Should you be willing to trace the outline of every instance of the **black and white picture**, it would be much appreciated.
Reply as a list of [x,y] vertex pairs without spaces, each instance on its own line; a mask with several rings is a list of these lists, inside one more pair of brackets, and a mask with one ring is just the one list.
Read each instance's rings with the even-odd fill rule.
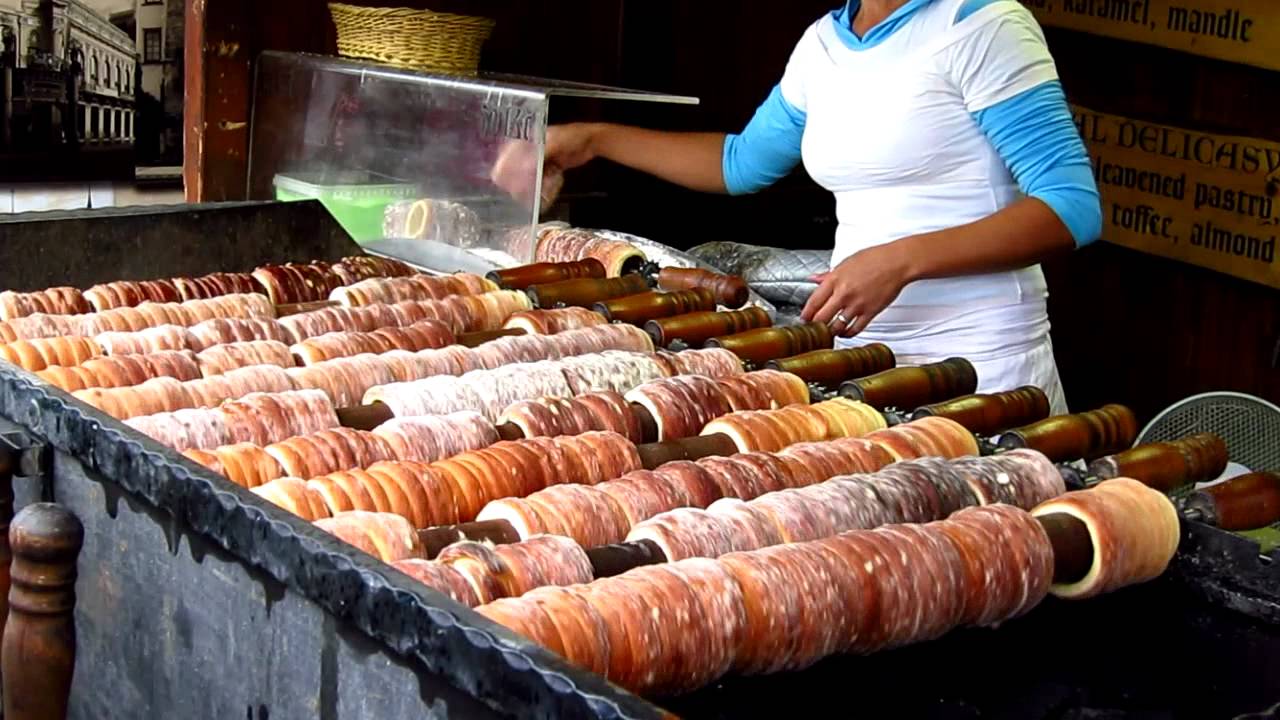
[[133,180],[141,168],[181,166],[182,149],[184,0],[0,0],[0,182]]

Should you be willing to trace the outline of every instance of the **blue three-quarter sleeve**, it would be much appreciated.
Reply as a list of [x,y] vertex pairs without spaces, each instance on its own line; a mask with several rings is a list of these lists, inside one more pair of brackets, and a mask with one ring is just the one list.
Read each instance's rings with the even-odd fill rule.
[[1055,212],[1070,231],[1078,247],[1089,244],[1101,236],[1103,220],[1098,191],[1088,154],[1073,119],[1060,83],[1055,80],[1037,86],[975,113],[976,120],[1006,164],[1024,194],[1041,200]]
[[792,105],[783,97],[781,87],[777,86],[759,107],[753,117],[741,133],[728,135],[724,144],[722,160],[722,170],[725,187],[730,194],[739,195],[760,191],[786,176],[799,164],[801,157],[801,144],[805,123],[805,113]]

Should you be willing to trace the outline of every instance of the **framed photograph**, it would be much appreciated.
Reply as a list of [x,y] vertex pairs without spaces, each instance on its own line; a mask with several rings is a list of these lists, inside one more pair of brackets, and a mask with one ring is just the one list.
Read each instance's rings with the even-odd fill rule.
[[182,166],[182,141],[184,0],[0,0],[0,183],[133,181],[151,168]]

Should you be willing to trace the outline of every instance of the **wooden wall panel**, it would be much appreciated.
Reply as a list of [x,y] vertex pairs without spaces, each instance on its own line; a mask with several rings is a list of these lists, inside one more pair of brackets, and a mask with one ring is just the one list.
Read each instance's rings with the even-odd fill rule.
[[1079,411],[1115,401],[1131,406],[1144,422],[1176,401],[1195,393],[1224,390],[1243,392],[1280,402],[1280,372],[1273,363],[1280,338],[1280,303],[1273,289],[1227,277],[1204,269],[1100,243],[1046,266],[1050,290],[1050,315],[1056,354],[1070,406]]
[[[1054,344],[1072,408],[1094,407],[1107,402],[1128,402],[1144,420],[1187,395],[1216,390],[1247,392],[1280,403],[1280,372],[1275,363],[1280,334],[1280,294],[1273,289],[1193,266],[1099,242],[1070,257],[1048,264]],[[1098,111],[1209,132],[1280,140],[1280,98],[1272,92],[1278,73],[1153,47],[1111,40],[1080,33],[1049,29],[1047,33],[1069,98]]]

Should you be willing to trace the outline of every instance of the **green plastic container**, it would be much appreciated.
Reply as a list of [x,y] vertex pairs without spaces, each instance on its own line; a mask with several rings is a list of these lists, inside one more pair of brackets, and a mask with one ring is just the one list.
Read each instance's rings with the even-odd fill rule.
[[384,209],[391,203],[416,198],[419,194],[417,184],[362,171],[335,173],[297,173],[276,175],[273,182],[277,200],[290,201],[315,199],[321,202],[354,241],[361,244],[382,238]]

